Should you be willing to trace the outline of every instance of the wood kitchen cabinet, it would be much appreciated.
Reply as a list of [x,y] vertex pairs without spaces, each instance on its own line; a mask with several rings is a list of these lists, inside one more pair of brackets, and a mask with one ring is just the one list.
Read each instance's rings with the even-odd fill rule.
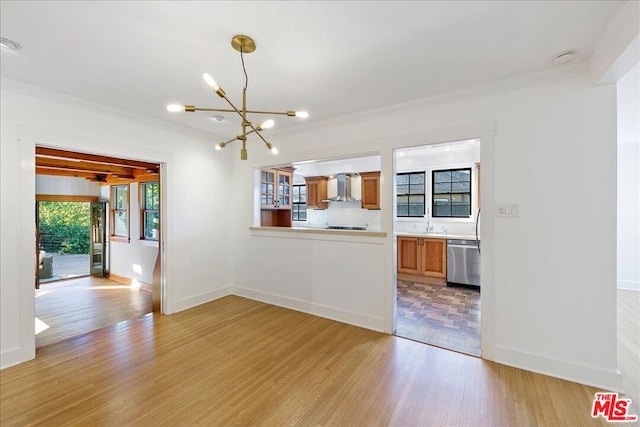
[[291,209],[292,205],[292,188],[293,168],[271,168],[261,170],[261,183],[260,187],[261,195],[261,226],[268,226],[291,227],[292,223]]
[[308,209],[328,209],[328,203],[322,201],[327,199],[327,189],[328,177],[324,176],[320,176],[316,177],[309,177],[305,178],[306,184],[306,204]]
[[403,273],[418,277],[430,277],[446,280],[446,239],[440,239],[397,236],[397,269],[398,273]]
[[292,182],[293,172],[292,168],[271,168],[261,170],[261,209],[291,209],[292,195]]
[[372,209],[370,210],[380,209],[380,171],[373,172],[360,172],[361,182],[361,189],[362,209]]

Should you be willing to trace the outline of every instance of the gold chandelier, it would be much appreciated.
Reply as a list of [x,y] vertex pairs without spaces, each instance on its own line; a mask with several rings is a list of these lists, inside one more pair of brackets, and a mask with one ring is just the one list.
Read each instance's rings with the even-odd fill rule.
[[272,153],[277,154],[277,149],[261,135],[261,131],[269,128],[274,125],[274,120],[270,119],[263,121],[255,126],[247,119],[247,113],[256,114],[281,115],[304,118],[308,117],[308,113],[303,111],[287,111],[283,112],[267,111],[247,110],[246,105],[246,94],[248,79],[244,63],[244,54],[254,52],[256,48],[254,40],[248,36],[244,35],[236,35],[231,39],[231,44],[234,49],[240,52],[241,59],[244,76],[244,84],[242,92],[242,106],[240,110],[230,101],[225,92],[214,80],[208,73],[203,74],[203,79],[213,90],[217,94],[228,102],[232,109],[207,108],[199,107],[192,105],[183,105],[171,104],[166,107],[169,112],[193,112],[197,111],[218,112],[236,112],[241,118],[242,133],[224,142],[221,142],[215,146],[215,150],[220,150],[233,141],[238,140],[242,141],[241,156],[241,160],[247,160],[247,150],[246,146],[247,136],[254,133],[264,142],[266,146]]

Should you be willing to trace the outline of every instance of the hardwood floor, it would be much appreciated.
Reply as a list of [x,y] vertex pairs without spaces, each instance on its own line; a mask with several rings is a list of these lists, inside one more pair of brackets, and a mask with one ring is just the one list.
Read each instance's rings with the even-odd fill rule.
[[111,425],[115,426],[180,425],[208,425],[443,426],[570,426],[607,425],[603,419],[590,417],[594,388],[509,367],[388,335],[235,296],[230,296],[169,316],[151,314],[38,349],[37,359],[3,370],[0,379],[0,426],[48,425]]
[[105,279],[88,276],[80,278],[41,284],[40,289],[36,290],[35,308],[37,329],[46,328],[36,334],[36,347],[40,347],[126,320],[141,316],[152,311],[152,295],[150,291],[133,287]]

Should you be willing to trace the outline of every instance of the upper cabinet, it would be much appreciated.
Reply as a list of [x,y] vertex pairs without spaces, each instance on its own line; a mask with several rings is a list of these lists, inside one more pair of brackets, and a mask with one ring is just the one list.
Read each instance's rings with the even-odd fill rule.
[[280,209],[291,210],[292,194],[291,188],[292,186],[293,168],[275,168],[271,169],[261,169],[261,209]]
[[372,172],[360,172],[361,182],[361,191],[362,209],[380,209],[380,171],[376,171]]
[[307,209],[327,209],[329,204],[325,201],[327,198],[327,189],[328,177],[324,176],[319,176],[315,177],[305,177],[306,185]]

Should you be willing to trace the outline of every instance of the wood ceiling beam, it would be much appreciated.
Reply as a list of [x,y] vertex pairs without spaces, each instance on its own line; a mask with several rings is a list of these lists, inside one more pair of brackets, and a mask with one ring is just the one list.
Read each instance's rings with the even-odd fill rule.
[[62,169],[58,169],[36,166],[36,174],[41,175],[65,176],[81,178],[84,178],[92,180],[98,180],[95,173],[80,171],[74,171]]
[[60,169],[64,169],[74,171],[80,171],[107,174],[115,174],[125,176],[133,176],[133,168],[120,166],[110,165],[98,163],[92,163],[84,161],[68,160],[56,158],[44,157],[36,157],[36,166]]
[[106,156],[81,153],[45,147],[37,146],[36,149],[36,157],[46,156],[60,158],[72,159],[108,165],[112,165],[125,167],[142,169],[150,171],[159,171],[159,164],[134,160],[123,159]]

